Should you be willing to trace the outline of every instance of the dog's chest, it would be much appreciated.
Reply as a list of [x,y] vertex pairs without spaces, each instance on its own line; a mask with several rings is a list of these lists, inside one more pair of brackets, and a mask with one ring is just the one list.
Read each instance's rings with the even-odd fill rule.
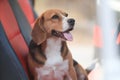
[[61,46],[61,40],[60,39],[56,40],[51,38],[47,40],[47,46],[45,50],[45,54],[47,59],[45,63],[45,65],[55,65],[55,64],[63,62],[63,59],[61,55],[61,50],[60,52],[61,48],[62,44]]

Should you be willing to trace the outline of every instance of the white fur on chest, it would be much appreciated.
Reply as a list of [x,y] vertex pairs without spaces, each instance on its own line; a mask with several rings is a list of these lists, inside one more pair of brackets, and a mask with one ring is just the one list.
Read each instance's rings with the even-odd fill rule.
[[49,66],[47,65],[53,65],[63,62],[63,59],[61,55],[61,50],[60,52],[61,48],[62,45],[61,44],[61,39],[56,40],[56,39],[51,38],[47,40],[47,46],[45,50],[45,54],[47,59],[45,63],[45,65]]

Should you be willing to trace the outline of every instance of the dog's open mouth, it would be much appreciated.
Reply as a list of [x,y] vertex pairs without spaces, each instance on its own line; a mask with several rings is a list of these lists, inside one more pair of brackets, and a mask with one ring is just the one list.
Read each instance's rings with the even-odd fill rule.
[[69,29],[63,32],[58,31],[54,30],[52,30],[52,35],[56,36],[57,37],[61,38],[65,40],[72,41],[73,39],[72,35],[71,35],[70,31],[74,29],[72,28]]

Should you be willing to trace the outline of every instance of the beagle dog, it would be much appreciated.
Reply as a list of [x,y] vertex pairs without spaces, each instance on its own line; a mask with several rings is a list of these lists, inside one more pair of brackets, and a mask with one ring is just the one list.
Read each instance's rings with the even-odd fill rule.
[[50,9],[52,10],[48,10],[41,15],[36,21],[34,25],[34,27],[32,31],[32,39],[29,46],[28,64],[31,75],[32,73],[33,79],[34,80],[88,80],[86,71],[74,60],[73,59],[71,54],[67,46],[66,41],[71,41],[73,40],[72,36],[70,32],[71,31],[74,29],[75,20],[72,18],[68,18],[68,14],[60,10],[54,9]]

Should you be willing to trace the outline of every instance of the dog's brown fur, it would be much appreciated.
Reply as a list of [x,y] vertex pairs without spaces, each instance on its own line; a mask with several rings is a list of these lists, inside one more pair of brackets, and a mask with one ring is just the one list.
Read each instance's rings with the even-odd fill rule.
[[[44,53],[45,52],[46,44],[46,39],[49,38],[53,38],[57,40],[57,38],[51,35],[51,30],[54,29],[60,31],[62,31],[62,18],[60,14],[67,16],[65,15],[68,15],[64,12],[60,10],[56,10],[57,9],[53,10],[49,10],[43,13],[36,21],[34,27],[32,31],[32,39],[29,46],[29,52],[30,54],[28,56],[28,63],[29,69],[34,78],[34,80],[37,80],[37,74],[35,70],[35,68],[43,67],[45,63],[46,59],[46,57]],[[74,61],[70,52],[65,41],[62,41],[61,54],[61,55],[63,58],[63,60],[68,60],[69,62],[69,71],[68,71],[72,79],[73,80],[88,80],[87,75],[87,74],[83,68],[75,61]],[[51,17],[55,14],[57,14],[59,16],[59,20],[52,20]],[[57,23],[53,25],[52,23],[53,23],[55,22]]]

